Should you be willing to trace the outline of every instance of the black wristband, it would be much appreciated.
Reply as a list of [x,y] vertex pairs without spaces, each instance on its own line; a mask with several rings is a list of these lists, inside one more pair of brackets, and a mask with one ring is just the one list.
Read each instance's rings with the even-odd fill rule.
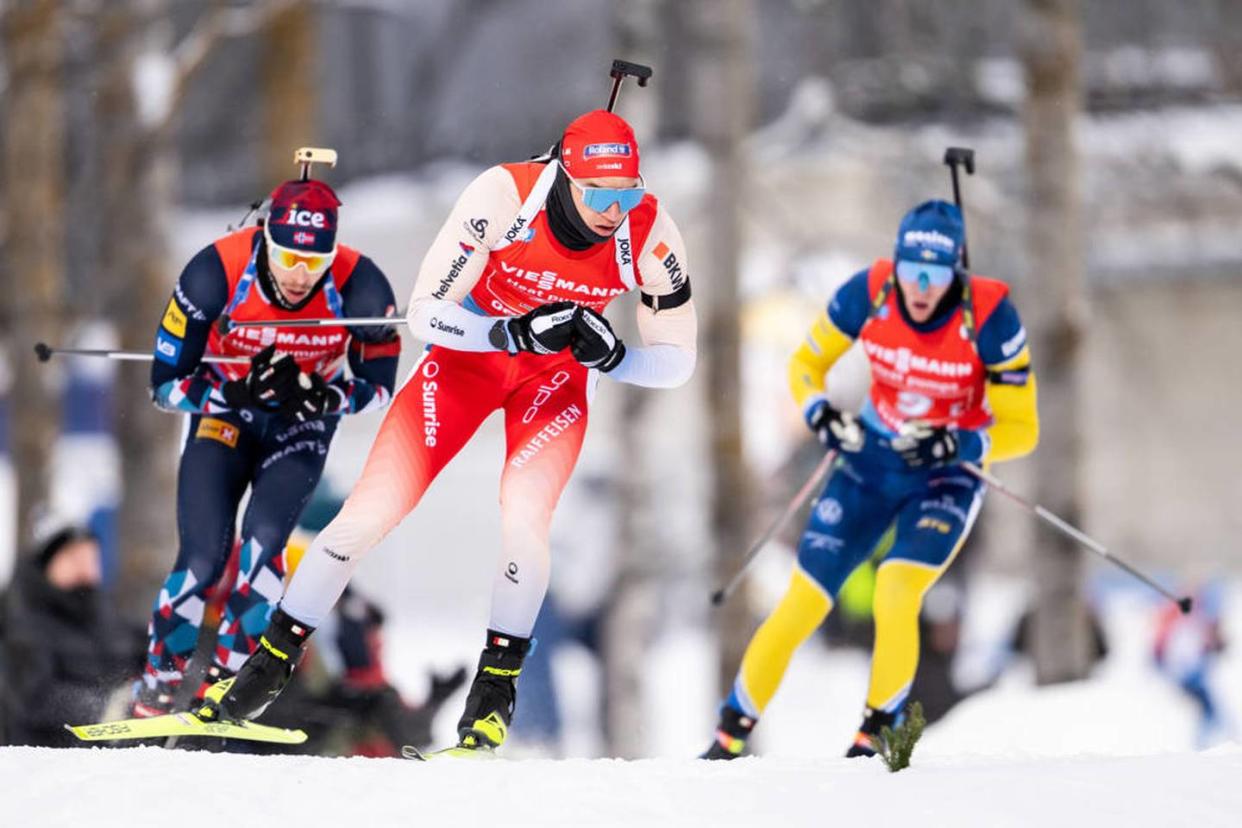
[[626,351],[626,347],[623,342],[618,339],[614,350],[596,367],[602,372],[607,373],[616,368],[624,358]]
[[489,330],[488,335],[489,344],[499,351],[509,351],[509,337],[506,328],[507,319],[498,320]]
[[640,291],[641,302],[656,313],[662,310],[666,310],[678,307],[688,302],[691,297],[691,291],[690,282],[688,277],[681,287],[668,294],[655,296]]

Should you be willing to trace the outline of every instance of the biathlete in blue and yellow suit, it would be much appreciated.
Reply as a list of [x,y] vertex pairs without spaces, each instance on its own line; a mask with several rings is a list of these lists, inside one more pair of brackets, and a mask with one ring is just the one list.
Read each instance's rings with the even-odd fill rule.
[[[726,759],[742,754],[748,736],[776,692],[794,650],[823,622],[849,573],[870,556],[883,535],[892,527],[895,540],[878,567],[874,597],[875,641],[863,723],[847,756],[872,756],[881,727],[895,723],[907,697],[919,657],[918,617],[923,596],[955,559],[978,513],[985,488],[960,463],[987,464],[1026,455],[1039,439],[1035,382],[1024,330],[1003,282],[966,273],[959,265],[965,230],[959,209],[947,202],[929,201],[909,212],[900,224],[894,262],[883,258],[851,278],[838,290],[789,363],[789,383],[809,425],[826,447],[840,452],[832,474],[803,533],[789,589],[749,643],[731,693],[722,705],[716,739],[703,757]],[[834,409],[826,394],[825,373],[856,340],[868,357],[873,381],[869,396],[859,417]]]
[[[309,180],[285,182],[273,191],[267,222],[224,236],[195,255],[182,271],[156,334],[150,389],[157,406],[190,416],[176,484],[179,549],[172,569],[155,600],[149,630],[148,663],[131,705],[134,716],[168,713],[198,640],[206,594],[219,579],[233,548],[237,507],[248,487],[251,497],[241,525],[240,571],[226,602],[207,682],[232,674],[253,650],[283,589],[282,548],[320,477],[339,416],[384,408],[392,397],[401,342],[391,326],[348,326],[349,317],[386,317],[395,314],[393,290],[379,267],[356,250],[336,243],[338,197],[325,183]],[[341,318],[340,326],[290,327],[237,327],[238,321]],[[204,355],[242,358],[234,363],[203,363]]]

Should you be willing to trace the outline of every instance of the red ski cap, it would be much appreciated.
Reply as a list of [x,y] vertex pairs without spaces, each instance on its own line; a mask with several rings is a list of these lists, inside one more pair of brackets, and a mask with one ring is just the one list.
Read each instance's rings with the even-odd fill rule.
[[572,178],[580,179],[604,177],[626,177],[637,178],[639,174],[639,148],[632,128],[622,117],[604,110],[594,110],[583,115],[571,122],[564,132],[561,143],[561,163]]
[[291,180],[280,185],[270,194],[271,203],[267,226],[272,242],[282,247],[316,253],[329,253],[334,250],[338,216],[337,209],[341,203],[334,191],[325,183],[313,180]]

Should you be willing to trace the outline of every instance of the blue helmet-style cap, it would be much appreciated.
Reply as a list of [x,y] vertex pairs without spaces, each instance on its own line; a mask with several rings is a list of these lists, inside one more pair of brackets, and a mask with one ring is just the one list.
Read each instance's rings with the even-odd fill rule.
[[918,205],[907,213],[902,220],[897,234],[895,259],[930,265],[942,265],[955,268],[959,263],[965,240],[965,228],[961,211],[954,204],[940,200],[931,200]]

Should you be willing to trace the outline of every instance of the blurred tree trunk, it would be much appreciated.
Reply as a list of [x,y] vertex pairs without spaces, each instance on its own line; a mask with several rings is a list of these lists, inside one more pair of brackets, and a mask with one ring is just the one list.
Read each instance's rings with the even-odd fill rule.
[[[97,267],[102,295],[100,311],[117,328],[122,348],[148,352],[177,275],[166,248],[169,218],[173,212],[174,127],[187,87],[222,38],[252,35],[292,6],[276,0],[248,7],[209,6],[175,51],[162,42],[166,30],[156,28],[167,14],[164,0],[154,0],[141,8],[126,3],[106,3],[88,8],[97,37],[99,60],[95,121],[99,136],[102,177],[102,247]],[[147,363],[123,363],[118,378],[116,433],[124,490],[118,517],[121,560],[118,594],[122,609],[133,618],[143,615],[173,560],[177,544],[175,507],[170,495],[176,491],[177,440],[185,419],[155,409],[148,392],[150,367]],[[167,100],[145,102],[149,120],[144,122],[134,93],[137,58],[145,49],[173,62]],[[286,151],[282,176],[290,178],[292,145]]]
[[[134,92],[135,61],[148,33],[149,22],[135,13],[130,3],[111,3],[98,6],[94,23],[98,45],[98,87],[94,114],[100,153],[102,212],[101,254],[96,264],[98,281],[104,294],[101,314],[115,326],[123,349],[148,352],[175,279],[165,245],[165,222],[172,209],[168,149],[140,120]],[[150,364],[125,362],[118,372],[116,431],[123,489],[118,518],[120,561],[118,597],[125,614],[136,618],[145,613],[176,552],[176,511],[170,495],[175,492],[176,445],[181,419],[155,409],[149,394]]]
[[[752,537],[749,519],[753,507],[752,479],[745,460],[742,429],[741,311],[739,292],[742,207],[748,175],[743,144],[753,120],[757,80],[750,34],[754,29],[755,10],[750,0],[696,0],[681,5],[688,19],[691,83],[692,128],[709,153],[711,168],[708,207],[710,243],[695,270],[705,276],[694,284],[701,288],[699,310],[702,326],[700,354],[706,357],[711,463],[713,467],[711,518],[718,579],[723,580],[735,570]],[[751,618],[742,594],[726,604],[717,617],[721,644],[718,679],[722,693],[730,687],[751,629]]]
[[[627,458],[619,469],[616,507],[618,536],[615,548],[623,551],[616,562],[616,582],[605,610],[601,653],[604,675],[604,732],[608,755],[627,758],[643,757],[647,752],[643,687],[647,656],[660,622],[660,596],[666,560],[659,532],[659,512],[668,505],[654,501],[650,481],[658,465],[651,444],[641,437],[648,426],[653,391],[623,383],[609,389],[618,401],[616,436],[619,456]],[[657,2],[647,1],[616,5],[613,10],[614,53],[634,62],[652,64],[655,40],[658,33]],[[615,110],[634,126],[641,147],[655,133],[659,110],[657,96],[646,90],[640,92],[634,79],[626,80]],[[638,328],[630,314],[613,316],[613,322],[621,338],[633,342]],[[606,101],[606,66],[600,66],[601,107]],[[651,84],[658,85],[664,76],[656,69]]]
[[[1027,0],[1022,43],[1027,89],[1025,108],[1026,164],[1029,183],[1027,243],[1030,272],[1039,276],[1039,293],[1027,292],[1035,301],[1023,307],[1031,328],[1031,347],[1039,385],[1042,422],[1041,443],[1034,456],[1037,500],[1065,519],[1078,524],[1080,515],[1079,470],[1082,458],[1077,396],[1085,308],[1082,215],[1079,188],[1080,171],[1074,134],[1075,120],[1082,110],[1082,87],[1079,67],[1083,50],[1078,0]],[[1033,568],[1037,594],[1032,631],[1037,683],[1046,684],[1083,678],[1090,667],[1087,611],[1082,591],[1083,555],[1072,540],[1049,530],[1038,535]]]
[[295,177],[297,169],[292,163],[294,151],[299,147],[317,145],[318,128],[317,59],[318,55],[316,9],[303,0],[288,5],[272,14],[263,28],[260,67],[263,107],[263,150],[262,167],[264,195],[279,183]]
[[40,366],[32,352],[35,341],[59,342],[63,331],[65,146],[64,48],[61,4],[55,0],[4,3],[0,24],[6,81],[4,120],[4,246],[6,257],[0,301],[0,334],[13,370],[10,440],[18,486],[17,539],[19,549],[29,542],[34,509],[47,502],[51,452],[60,422],[60,396],[55,365]]

